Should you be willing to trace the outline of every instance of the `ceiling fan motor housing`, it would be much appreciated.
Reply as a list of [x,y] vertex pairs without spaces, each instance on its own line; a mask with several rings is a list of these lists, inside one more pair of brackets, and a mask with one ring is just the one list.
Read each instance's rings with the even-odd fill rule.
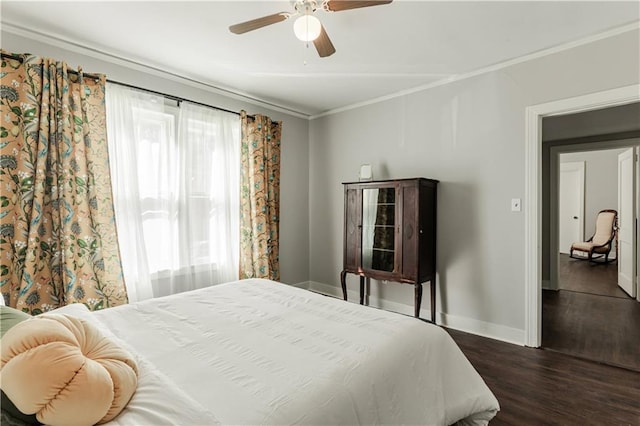
[[314,13],[317,8],[318,8],[316,0],[293,0],[292,2],[293,6],[297,13],[304,15],[306,14],[310,14]]

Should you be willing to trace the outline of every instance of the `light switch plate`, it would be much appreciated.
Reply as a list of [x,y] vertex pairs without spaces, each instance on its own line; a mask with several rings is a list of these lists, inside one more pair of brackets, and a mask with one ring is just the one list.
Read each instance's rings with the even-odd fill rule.
[[520,212],[521,210],[521,199],[517,198],[515,198],[511,200],[511,211],[514,212]]

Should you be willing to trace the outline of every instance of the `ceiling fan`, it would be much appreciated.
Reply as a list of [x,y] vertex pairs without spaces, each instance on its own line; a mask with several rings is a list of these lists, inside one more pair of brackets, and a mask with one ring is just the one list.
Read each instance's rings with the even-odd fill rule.
[[291,2],[296,12],[282,12],[270,15],[229,26],[230,31],[235,34],[241,34],[283,21],[295,16],[299,16],[294,23],[294,32],[299,39],[306,42],[313,41],[315,47],[320,57],[326,57],[332,55],[336,50],[321,23],[313,14],[317,9],[322,9],[327,12],[335,12],[359,8],[388,4],[393,0],[371,1],[327,0],[293,0]]

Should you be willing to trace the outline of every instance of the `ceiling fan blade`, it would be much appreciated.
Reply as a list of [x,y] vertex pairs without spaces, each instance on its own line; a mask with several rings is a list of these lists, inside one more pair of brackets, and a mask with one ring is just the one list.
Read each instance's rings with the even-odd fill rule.
[[324,26],[322,26],[320,35],[313,42],[320,57],[327,57],[331,55],[336,52],[336,50],[325,30]]
[[230,26],[229,29],[232,33],[241,34],[283,21],[289,18],[291,14],[287,12],[282,12],[275,14],[266,16],[252,20]]
[[327,0],[324,5],[325,10],[334,12],[359,8],[381,5],[388,4],[392,2],[392,0],[386,0],[378,1],[374,0],[368,1],[332,0]]

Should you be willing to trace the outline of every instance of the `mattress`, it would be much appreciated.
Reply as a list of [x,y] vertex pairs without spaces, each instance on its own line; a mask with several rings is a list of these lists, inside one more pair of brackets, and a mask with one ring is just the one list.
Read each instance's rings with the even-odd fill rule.
[[268,280],[253,279],[234,282],[94,312],[79,304],[66,306],[58,311],[87,319],[117,340],[134,354],[140,368],[138,389],[127,407],[111,424],[117,425],[142,424],[232,424],[236,425],[335,424],[350,425],[363,424],[478,425],[487,423],[500,409],[497,400],[449,335],[437,326],[409,317],[347,302]]

